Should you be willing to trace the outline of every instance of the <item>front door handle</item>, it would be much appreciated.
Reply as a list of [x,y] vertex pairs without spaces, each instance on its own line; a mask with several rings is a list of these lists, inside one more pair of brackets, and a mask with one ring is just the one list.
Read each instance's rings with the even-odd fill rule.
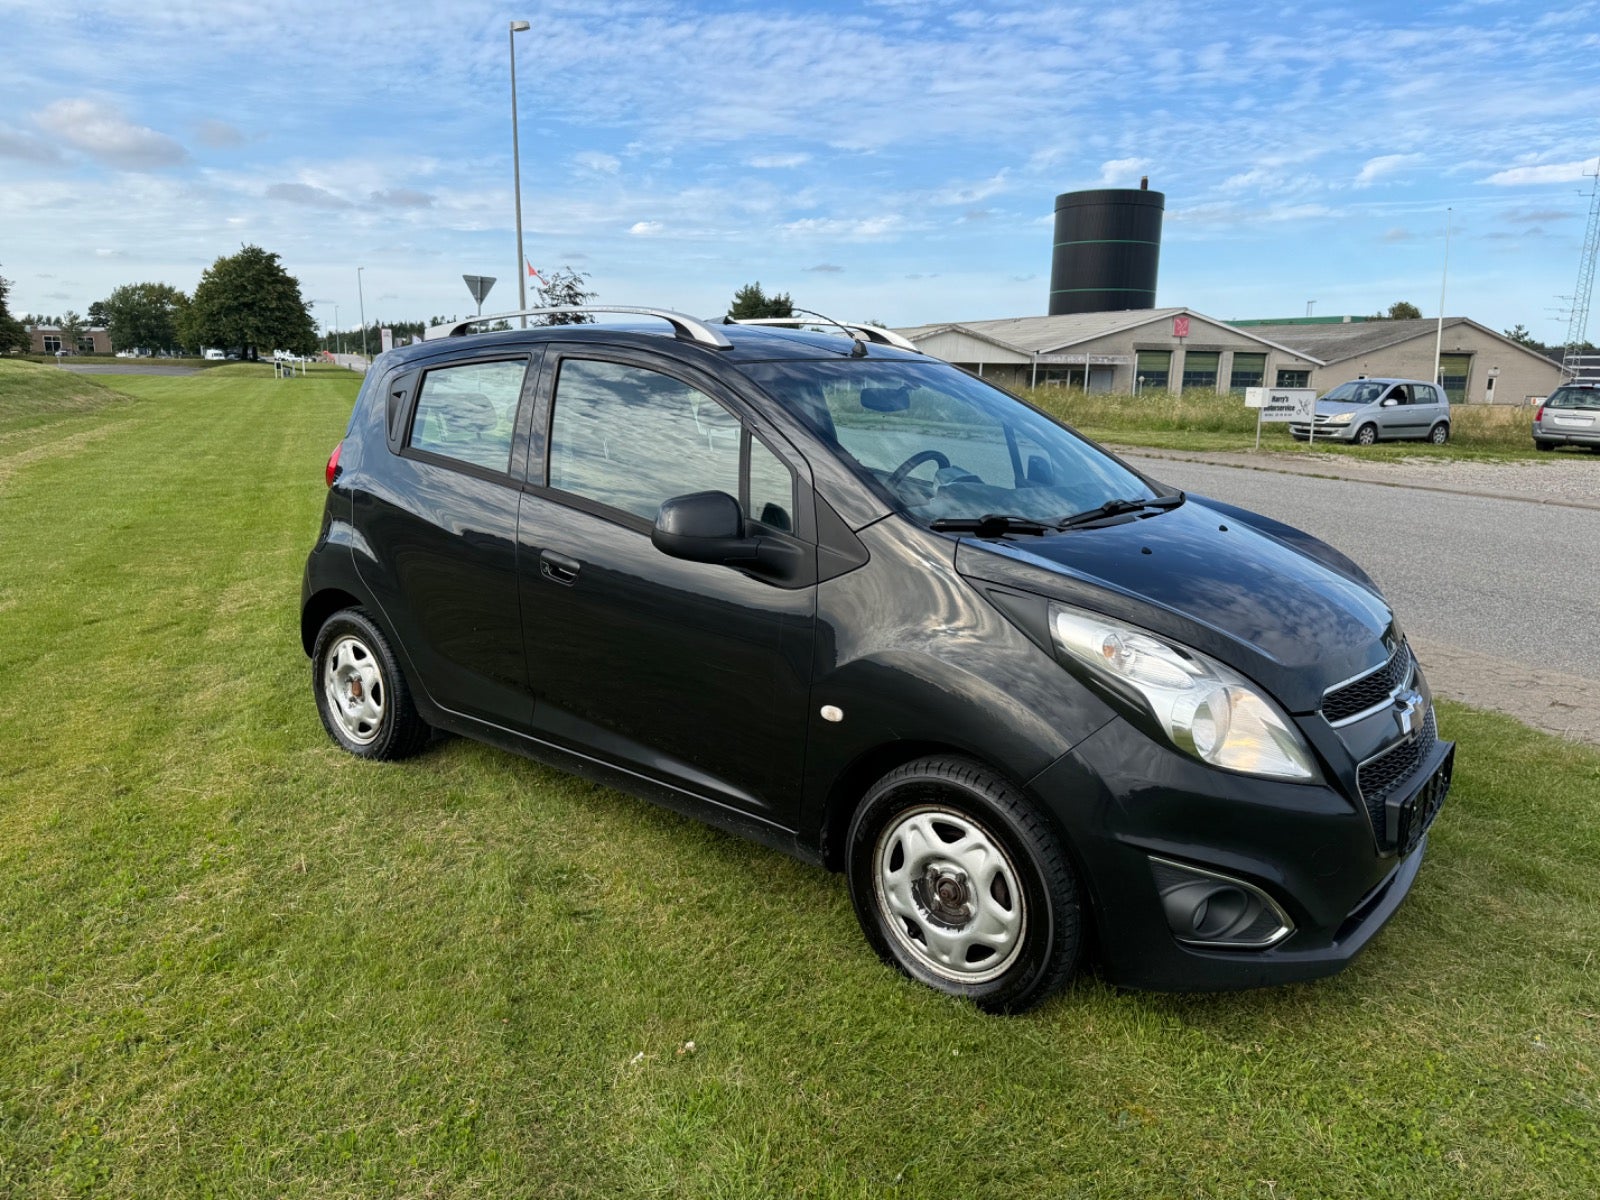
[[575,582],[581,567],[581,562],[545,549],[540,555],[540,565],[541,573],[545,578],[557,583],[570,586]]

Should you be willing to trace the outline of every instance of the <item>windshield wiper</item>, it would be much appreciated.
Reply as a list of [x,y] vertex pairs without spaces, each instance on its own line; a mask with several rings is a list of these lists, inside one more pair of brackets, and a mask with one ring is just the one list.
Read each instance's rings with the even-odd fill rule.
[[944,532],[970,532],[981,538],[993,538],[1009,533],[1022,533],[1042,535],[1056,531],[1056,527],[1026,517],[1000,514],[989,514],[975,518],[938,518],[929,523],[932,530]]
[[1147,509],[1164,510],[1174,508],[1185,502],[1185,494],[1180,491],[1169,495],[1145,499],[1114,499],[1092,509],[1063,518],[1055,527],[1063,530],[1105,519],[1143,511]]

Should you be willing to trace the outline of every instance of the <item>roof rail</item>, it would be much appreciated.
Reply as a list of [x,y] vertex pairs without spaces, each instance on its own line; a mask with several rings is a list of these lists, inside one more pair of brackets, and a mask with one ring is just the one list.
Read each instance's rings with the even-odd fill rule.
[[756,318],[740,318],[724,317],[724,323],[755,325],[786,326],[814,324],[830,325],[841,330],[858,342],[864,340],[917,353],[924,353],[916,345],[902,335],[885,328],[872,325],[840,322],[809,310],[794,308],[792,312],[799,315],[784,317]]
[[425,340],[466,335],[473,326],[522,317],[603,313],[648,316],[664,320],[672,326],[676,337],[720,350],[733,348],[730,340],[723,334],[696,318],[668,310],[642,307],[599,305],[577,305],[535,308],[478,316],[462,321],[431,326],[425,333]]

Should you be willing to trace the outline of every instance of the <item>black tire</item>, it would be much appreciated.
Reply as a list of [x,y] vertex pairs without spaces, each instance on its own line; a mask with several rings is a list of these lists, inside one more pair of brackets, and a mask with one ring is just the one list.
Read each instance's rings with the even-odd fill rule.
[[1535,439],[1535,444],[1536,450],[1543,452],[1549,452],[1555,450],[1555,443],[1548,441]]
[[1448,443],[1449,437],[1449,424],[1445,422],[1438,422],[1430,431],[1428,440],[1435,445],[1444,445]]
[[[362,609],[352,608],[335,613],[324,622],[316,638],[312,655],[312,687],[320,718],[330,737],[344,750],[357,757],[381,761],[394,761],[414,755],[426,745],[432,731],[420,716],[388,639]],[[336,695],[344,704],[342,711],[335,712]]]
[[[1017,1012],[1037,1004],[1059,988],[1078,966],[1083,938],[1083,916],[1076,876],[1057,835],[1017,788],[980,764],[956,757],[933,757],[914,761],[886,775],[869,790],[854,815],[847,839],[846,871],[853,905],[867,941],[885,962],[939,991],[968,998],[991,1013]],[[950,946],[958,962],[941,966],[935,941]],[[989,881],[974,880],[961,866],[980,861]],[[982,929],[1009,922],[1017,931],[986,936]],[[979,850],[999,850],[998,861]],[[947,902],[966,917],[942,909]],[[978,853],[976,859],[962,859],[964,852]]]
[[1357,432],[1354,439],[1357,444],[1368,446],[1375,444],[1378,439],[1376,425],[1369,423],[1361,426]]

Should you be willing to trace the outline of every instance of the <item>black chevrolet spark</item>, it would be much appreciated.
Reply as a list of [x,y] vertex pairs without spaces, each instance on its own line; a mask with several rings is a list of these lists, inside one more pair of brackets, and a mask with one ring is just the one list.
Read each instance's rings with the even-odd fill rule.
[[1419,871],[1428,829],[1450,786],[1454,746],[1438,737],[1429,691],[1393,612],[1367,574],[1331,546],[1263,516],[1163,486],[1020,400],[881,331],[852,326],[826,331],[716,323],[640,308],[627,326],[571,324],[471,335],[463,324],[376,360],[327,469],[327,508],[303,577],[302,634],[321,720],[339,746],[365,759],[399,759],[423,749],[434,728],[479,739],[585,774],[845,874],[867,942],[906,975],[996,1012],[1022,1009],[1054,991],[1094,951],[1106,979],[1131,986],[1192,990],[1264,986],[1330,974],[1349,962],[1395,912]]

